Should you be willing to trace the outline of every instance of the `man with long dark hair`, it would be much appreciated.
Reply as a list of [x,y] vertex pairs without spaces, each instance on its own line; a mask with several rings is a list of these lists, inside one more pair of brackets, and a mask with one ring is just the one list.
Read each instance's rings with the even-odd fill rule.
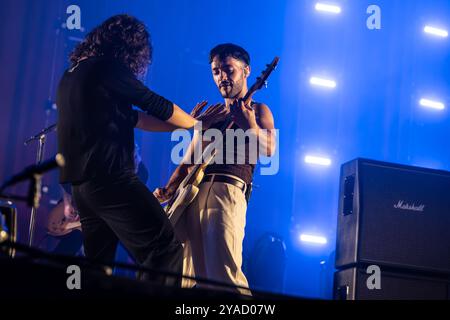
[[[73,197],[81,218],[84,248],[86,256],[106,263],[113,261],[119,239],[139,264],[153,269],[181,273],[182,265],[182,248],[175,236],[171,225],[158,201],[135,174],[134,161],[134,127],[149,131],[171,131],[178,128],[192,128],[198,119],[203,121],[203,127],[207,127],[224,115],[219,107],[212,107],[196,119],[186,113],[172,102],[148,89],[137,79],[145,74],[152,56],[149,33],[143,23],[128,15],[118,15],[110,18],[91,31],[70,56],[71,66],[63,75],[57,91],[58,121],[58,148],[66,160],[66,166],[61,169],[60,182],[72,184]],[[152,274],[145,276],[161,284],[179,284],[179,279]],[[142,111],[133,110],[132,105],[139,107]]]

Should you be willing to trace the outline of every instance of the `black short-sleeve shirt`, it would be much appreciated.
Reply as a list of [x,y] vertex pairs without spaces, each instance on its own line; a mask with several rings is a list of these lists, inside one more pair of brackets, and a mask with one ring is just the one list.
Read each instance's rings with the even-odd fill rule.
[[127,171],[134,172],[134,128],[138,120],[137,111],[131,107],[136,106],[147,113],[164,121],[170,118],[173,112],[173,103],[151,91],[140,81],[133,74],[128,68],[114,59],[100,57],[83,60],[76,65],[65,71],[59,84],[57,91],[56,103],[58,110],[57,132],[58,140],[58,152],[65,156],[66,164],[60,171],[60,183],[78,183],[98,177],[106,177]]

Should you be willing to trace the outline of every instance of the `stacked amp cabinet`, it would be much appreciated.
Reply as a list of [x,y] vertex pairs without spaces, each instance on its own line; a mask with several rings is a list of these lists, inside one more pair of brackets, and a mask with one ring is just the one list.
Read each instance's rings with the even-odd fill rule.
[[402,300],[431,299],[445,300],[450,298],[450,172],[435,170],[362,159],[357,159],[342,165],[341,171],[336,253],[333,295],[336,300],[360,300],[391,299]]

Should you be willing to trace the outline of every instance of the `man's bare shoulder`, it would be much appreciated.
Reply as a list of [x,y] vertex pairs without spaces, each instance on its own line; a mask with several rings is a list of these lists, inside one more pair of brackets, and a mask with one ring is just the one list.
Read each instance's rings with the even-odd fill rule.
[[272,114],[272,113],[268,105],[264,103],[260,102],[254,102],[252,105],[252,106],[255,111],[256,116],[257,118],[261,116],[262,115],[268,114]]

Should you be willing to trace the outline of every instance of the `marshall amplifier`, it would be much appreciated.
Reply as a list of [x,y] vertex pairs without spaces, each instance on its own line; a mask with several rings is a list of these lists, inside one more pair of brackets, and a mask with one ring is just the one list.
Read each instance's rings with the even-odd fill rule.
[[448,172],[362,159],[357,159],[343,165],[341,170],[336,255],[336,268],[341,269],[363,264],[371,264],[437,274],[450,274],[450,173]]
[[373,287],[372,274],[368,272],[366,267],[354,267],[343,270],[337,271],[334,277],[334,299],[337,300],[450,300],[450,280],[448,279],[424,276],[411,273],[401,273],[380,268],[380,277],[378,287]]

